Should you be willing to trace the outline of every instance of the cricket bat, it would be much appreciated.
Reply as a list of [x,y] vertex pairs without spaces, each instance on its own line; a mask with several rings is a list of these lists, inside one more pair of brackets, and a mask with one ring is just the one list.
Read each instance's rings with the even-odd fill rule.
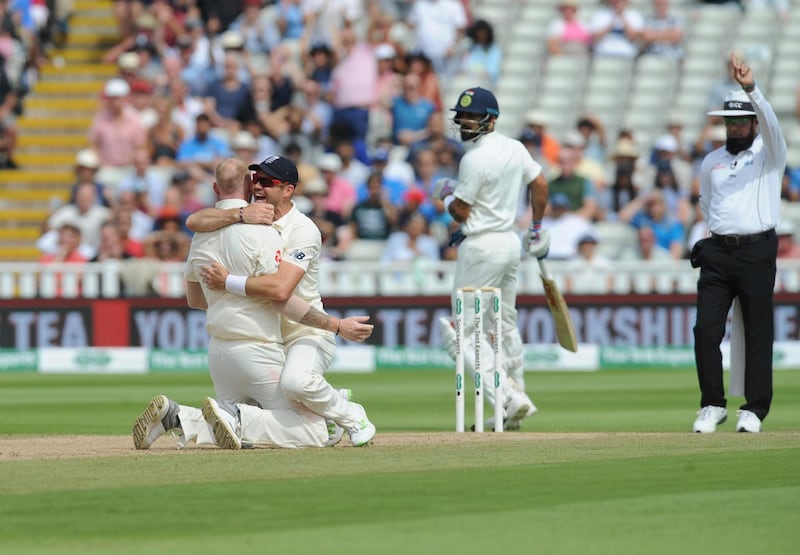
[[544,260],[538,260],[540,271],[540,275],[544,289],[546,301],[554,319],[557,338],[560,345],[567,350],[573,352],[577,352],[577,342],[574,324],[565,301],[554,280],[549,272]]

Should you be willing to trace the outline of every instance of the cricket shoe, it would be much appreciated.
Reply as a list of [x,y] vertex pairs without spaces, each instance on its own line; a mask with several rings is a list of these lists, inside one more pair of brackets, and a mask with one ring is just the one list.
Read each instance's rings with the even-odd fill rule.
[[356,425],[349,429],[348,431],[351,443],[354,447],[360,447],[368,444],[376,434],[376,427],[369,420],[365,410],[362,405],[355,403],[354,404],[359,412],[359,415]]
[[736,432],[744,432],[757,433],[761,432],[761,421],[756,414],[751,411],[745,410],[739,410],[737,413],[739,417],[736,426]]
[[504,429],[509,430],[519,430],[523,419],[535,414],[538,410],[532,400],[524,393],[512,389],[506,396]]
[[235,450],[240,450],[242,447],[241,434],[241,422],[238,409],[234,404],[218,401],[208,396],[203,402],[202,409],[203,416],[207,423],[211,426],[217,446],[224,449]]
[[726,408],[710,405],[708,405],[701,408],[697,414],[698,416],[693,425],[693,432],[700,433],[712,433],[716,431],[716,426],[723,423],[727,420],[727,413]]
[[132,434],[135,450],[146,450],[160,437],[170,430],[182,428],[178,417],[179,411],[179,404],[164,395],[156,395],[151,400],[142,414],[137,417],[132,428]]
[[446,351],[454,361],[456,358],[456,346],[457,342],[456,333],[453,322],[449,319],[445,317],[439,317],[439,324],[443,345]]
[[[328,432],[328,439],[324,447],[330,447],[334,446],[340,442],[344,434],[344,429],[332,420],[325,420]],[[336,390],[339,396],[346,401],[352,401],[352,389],[343,388]]]

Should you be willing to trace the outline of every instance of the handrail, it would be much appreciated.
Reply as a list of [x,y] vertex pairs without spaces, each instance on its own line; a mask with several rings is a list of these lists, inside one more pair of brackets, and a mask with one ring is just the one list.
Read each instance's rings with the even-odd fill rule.
[[[184,297],[184,264],[159,262],[151,259],[132,260],[79,264],[24,262],[0,262],[0,298],[107,298],[149,296]],[[319,286],[323,297],[388,295],[393,296],[450,296],[456,266],[453,261],[383,264],[379,262],[323,260],[320,266]],[[606,267],[591,267],[571,261],[548,260],[549,266],[558,285],[565,294],[588,295],[608,294],[695,293],[699,270],[692,269],[687,261],[616,261]],[[775,292],[800,292],[800,260],[779,260]],[[518,275],[518,294],[541,294],[543,290],[535,261],[523,260]]]

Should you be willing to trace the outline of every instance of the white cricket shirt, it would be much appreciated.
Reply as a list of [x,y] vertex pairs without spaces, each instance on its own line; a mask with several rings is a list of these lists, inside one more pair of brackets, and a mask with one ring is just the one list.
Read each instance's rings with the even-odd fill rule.
[[786,162],[787,148],[777,117],[761,92],[758,88],[748,94],[759,123],[759,132],[750,148],[735,155],[730,154],[723,146],[709,153],[703,160],[700,170],[700,206],[709,231],[721,235],[742,235],[758,233],[776,228],[780,220],[780,201],[782,180]]
[[530,155],[526,148],[517,140],[505,136],[495,131],[480,137],[472,148],[465,153],[459,165],[459,179],[453,195],[471,206],[470,216],[461,227],[466,236],[489,232],[504,232],[513,230],[522,187],[525,187],[541,173],[542,167]]
[[[200,277],[200,269],[214,261],[219,262],[235,275],[254,276],[276,272],[282,256],[282,243],[279,233],[270,226],[235,224],[210,232],[201,232],[194,235],[187,260],[185,275],[186,281],[200,282],[207,300],[206,325],[210,337],[226,340],[249,340],[282,343],[279,314],[274,310],[270,302],[253,297],[245,297],[218,290],[209,290]],[[215,203],[217,208],[226,209],[248,206],[244,200],[226,199]]]
[[[284,250],[283,261],[298,266],[305,272],[303,277],[294,290],[294,294],[308,302],[315,308],[319,310],[324,310],[318,287],[319,283],[319,261],[321,249],[321,234],[316,225],[293,204],[292,209],[273,223],[273,227],[280,232]],[[281,321],[281,326],[284,342],[288,342],[298,337],[309,335],[325,335],[329,332],[296,323],[284,317]]]

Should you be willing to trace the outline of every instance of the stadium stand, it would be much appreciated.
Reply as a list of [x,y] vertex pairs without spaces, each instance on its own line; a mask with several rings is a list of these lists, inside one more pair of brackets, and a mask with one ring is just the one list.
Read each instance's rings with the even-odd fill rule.
[[[495,28],[495,38],[502,50],[502,71],[495,89],[502,110],[497,130],[517,137],[524,126],[524,115],[534,108],[548,114],[548,131],[561,141],[586,112],[599,118],[604,125],[608,152],[613,148],[618,132],[628,129],[644,159],[655,139],[665,133],[667,122],[679,116],[687,144],[692,144],[708,122],[705,113],[717,86],[724,82],[726,55],[733,50],[740,52],[753,67],[761,86],[781,119],[789,147],[789,166],[800,167],[800,126],[796,113],[800,83],[800,0],[791,0],[789,13],[781,15],[760,3],[758,8],[703,4],[694,0],[671,0],[670,11],[683,19],[685,30],[685,56],[681,61],[650,55],[627,59],[564,54],[548,57],[545,33],[560,0],[474,0],[467,3],[473,19],[484,18]],[[18,120],[17,169],[0,171],[0,261],[34,261],[41,255],[35,242],[51,209],[67,200],[73,183],[75,154],[87,145],[87,134],[104,82],[119,72],[116,64],[102,63],[103,55],[120,40],[111,0],[75,0],[68,34],[63,44],[51,47],[24,101],[24,113]],[[330,292],[407,291],[439,291],[448,281],[445,261],[421,280],[412,273],[395,272],[379,278],[374,264],[361,273],[354,271],[379,258],[379,249],[374,243],[361,252],[354,248],[349,268],[337,261],[327,261]],[[642,273],[636,277],[634,268],[615,273],[610,285],[614,291],[692,291],[695,273],[682,269],[665,271],[655,268]],[[635,240],[630,228],[616,222],[596,222],[601,251],[612,259]],[[459,92],[472,85],[489,86],[484,79],[458,70],[451,76],[440,79],[441,103],[446,108],[452,105]],[[21,266],[2,274],[0,296],[13,292],[29,296],[41,293]],[[413,32],[403,22],[405,2],[378,2],[395,5],[394,20],[388,35],[399,50],[413,48]],[[289,63],[305,64],[303,46],[297,38],[283,41]],[[603,0],[578,0],[581,21],[588,22],[603,5]],[[103,277],[88,277],[81,294],[105,296],[114,289],[102,289]],[[785,202],[784,215],[800,231],[800,211],[795,203]],[[778,285],[796,291],[800,284],[796,273],[789,271]],[[652,0],[630,0],[630,6],[643,14],[651,13]],[[579,291],[593,292],[596,285],[575,283]],[[180,283],[171,277],[166,286],[173,294]],[[536,274],[530,271],[529,287],[537,291]],[[261,52],[255,58],[263,62],[267,55]],[[102,276],[99,272],[87,269],[89,275]]]
[[73,168],[77,151],[87,146],[87,132],[105,79],[118,71],[115,65],[98,63],[105,49],[117,40],[117,27],[110,11],[112,2],[100,0],[75,0],[69,35],[64,44],[50,52],[48,62],[42,66],[36,82],[24,100],[24,112],[17,122],[18,137],[15,161],[20,168],[0,172],[0,195],[3,199],[0,211],[0,260],[37,260],[40,254],[35,243],[51,207],[66,201],[74,179]]

